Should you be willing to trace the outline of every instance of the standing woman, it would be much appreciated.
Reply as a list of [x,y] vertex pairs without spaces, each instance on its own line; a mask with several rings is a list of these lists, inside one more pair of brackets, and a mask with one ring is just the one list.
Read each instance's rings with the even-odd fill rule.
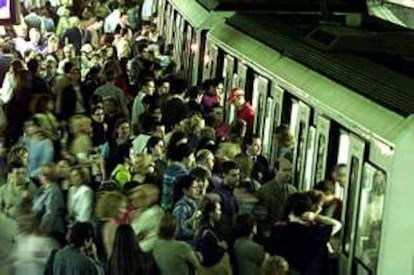
[[117,164],[120,164],[124,162],[123,155],[119,152],[122,152],[125,147],[129,149],[131,145],[130,134],[130,127],[129,122],[125,119],[121,119],[116,122],[114,137],[113,139],[109,139],[103,146],[101,153],[102,158],[101,161],[101,167],[103,178],[106,179],[109,177],[111,172],[113,171]]
[[40,226],[40,230],[45,233],[56,234],[61,238],[65,231],[63,215],[64,211],[64,202],[62,192],[56,183],[55,166],[52,164],[47,164],[42,167],[39,177],[41,185],[39,192],[35,196],[33,200],[32,211],[41,221]]
[[231,275],[232,271],[229,258],[227,252],[227,244],[219,238],[214,225],[221,219],[221,206],[219,201],[219,197],[213,194],[207,194],[200,203],[200,215],[196,230],[198,232],[196,235],[196,250],[201,253],[202,257],[201,267],[199,274],[202,275],[214,274],[221,275]]
[[71,186],[68,193],[68,201],[67,205],[70,219],[73,222],[88,222],[92,219],[93,190],[87,185],[88,177],[85,170],[86,168],[77,167],[72,169],[70,173],[70,180]]
[[125,196],[121,193],[117,191],[107,191],[99,194],[96,203],[95,211],[95,215],[98,220],[97,231],[97,238],[96,242],[98,250],[100,253],[99,258],[104,262],[111,257],[115,238],[115,234],[118,226],[118,220],[123,214],[126,210],[127,206],[127,200]]
[[136,240],[136,236],[132,228],[129,224],[123,224],[117,228],[111,256],[108,261],[107,274],[110,275],[116,275],[120,274],[127,275],[147,275],[154,274],[154,265],[152,256],[149,254],[145,254],[140,248]]

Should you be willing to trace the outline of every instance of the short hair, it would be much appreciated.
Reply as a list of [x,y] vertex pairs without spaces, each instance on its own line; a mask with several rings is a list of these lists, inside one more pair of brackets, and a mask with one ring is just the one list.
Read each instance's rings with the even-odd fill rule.
[[283,257],[279,256],[269,256],[264,262],[262,268],[262,274],[265,275],[271,275],[275,274],[282,275],[287,275],[289,271],[289,265],[288,263]]
[[122,203],[126,202],[126,198],[123,194],[118,191],[105,191],[98,193],[98,194],[96,202],[95,211],[95,216],[100,220],[112,219],[118,216],[120,207],[122,206]]
[[159,228],[158,236],[160,239],[169,240],[173,239],[177,229],[177,222],[174,216],[170,214],[166,213],[161,220]]
[[146,146],[147,150],[151,150],[152,149],[161,141],[162,141],[164,140],[160,138],[155,136],[151,136],[147,142]]
[[86,222],[78,222],[74,224],[74,226],[70,229],[69,238],[69,242],[75,246],[76,247],[80,247],[84,246],[85,242],[86,241],[92,239],[94,236],[93,230],[93,226],[90,223]]
[[250,214],[241,214],[236,217],[235,228],[236,235],[240,238],[240,237],[244,237],[249,236],[253,231],[255,225],[256,227],[256,220],[254,216]]
[[210,173],[206,168],[199,166],[197,166],[197,167],[193,169],[190,173],[190,174],[194,179],[199,180],[209,179],[210,177]]
[[65,63],[64,66],[64,72],[65,74],[69,73],[72,69],[76,67],[74,63],[70,61],[69,61]]
[[314,187],[315,190],[317,190],[321,191],[326,194],[335,194],[335,184],[333,180],[329,179],[325,179],[325,180],[318,182]]
[[221,168],[223,173],[226,174],[230,172],[232,170],[239,169],[239,168],[236,162],[232,161],[226,161],[222,163]]
[[55,165],[52,163],[48,164],[46,164],[41,167],[41,174],[46,178],[51,181],[53,181],[57,178],[56,177]]
[[188,190],[194,184],[195,180],[195,178],[190,175],[186,175],[179,178],[177,183],[179,187],[180,190]]
[[216,79],[212,79],[210,82],[210,86],[216,87],[220,84],[224,83],[224,79],[222,78],[214,78]]
[[203,149],[199,150],[196,154],[196,162],[199,163],[205,163],[210,155],[212,155],[214,156],[212,152],[210,150],[206,149]]
[[37,60],[37,59],[32,58],[32,59],[28,61],[27,66],[28,70],[33,74],[34,74],[38,71],[39,63]]
[[170,152],[169,157],[171,160],[180,162],[184,160],[185,158],[190,156],[193,152],[193,151],[189,144],[180,144],[180,145],[172,147]]

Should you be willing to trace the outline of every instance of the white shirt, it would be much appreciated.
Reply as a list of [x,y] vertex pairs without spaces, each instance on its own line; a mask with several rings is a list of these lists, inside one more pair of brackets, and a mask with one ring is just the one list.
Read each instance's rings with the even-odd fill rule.
[[93,191],[89,186],[85,185],[79,186],[71,186],[68,192],[68,211],[71,216],[73,216],[76,221],[81,222],[86,222],[91,220],[92,213]]
[[139,116],[145,112],[145,109],[143,104],[142,103],[143,98],[145,97],[145,93],[140,91],[135,98],[133,104],[132,110],[131,121],[132,125],[140,123],[139,122]]
[[5,104],[9,102],[13,94],[13,90],[14,90],[16,86],[16,82],[14,73],[9,70],[6,74],[4,78],[2,86],[0,92],[0,99],[2,102],[2,104]]
[[341,200],[342,202],[344,199],[344,188],[337,182],[335,182],[335,197]]
[[142,134],[140,134],[134,139],[132,143],[134,151],[134,152],[138,154],[145,153],[145,149],[148,141],[151,137],[150,135]]
[[119,22],[121,15],[121,13],[119,9],[117,9],[107,16],[104,22],[104,32],[107,33],[113,33],[115,30]]

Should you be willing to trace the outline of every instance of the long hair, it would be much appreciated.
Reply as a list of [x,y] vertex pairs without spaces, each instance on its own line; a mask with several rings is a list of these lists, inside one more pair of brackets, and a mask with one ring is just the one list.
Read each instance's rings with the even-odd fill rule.
[[132,228],[129,224],[123,224],[117,228],[114,244],[113,250],[108,264],[108,269],[109,275],[134,275],[149,274],[149,268],[150,264],[147,258],[140,248],[137,241],[135,234]]

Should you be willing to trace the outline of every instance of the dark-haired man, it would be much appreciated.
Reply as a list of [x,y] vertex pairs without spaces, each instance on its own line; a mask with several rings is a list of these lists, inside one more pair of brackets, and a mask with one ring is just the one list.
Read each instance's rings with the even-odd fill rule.
[[240,179],[240,169],[234,161],[226,161],[221,165],[222,171],[223,179],[221,184],[213,189],[213,192],[219,195],[222,212],[221,220],[218,224],[218,228],[224,240],[229,241],[232,234],[232,227],[234,223],[236,215],[238,214],[239,207],[236,199],[234,195],[234,189],[239,185]]
[[71,229],[69,235],[69,245],[57,252],[55,256],[53,267],[53,274],[61,275],[66,274],[77,274],[79,275],[84,274],[93,275],[101,274],[103,271],[102,265],[98,260],[96,248],[93,242],[93,228],[91,224],[86,222],[77,222]]

